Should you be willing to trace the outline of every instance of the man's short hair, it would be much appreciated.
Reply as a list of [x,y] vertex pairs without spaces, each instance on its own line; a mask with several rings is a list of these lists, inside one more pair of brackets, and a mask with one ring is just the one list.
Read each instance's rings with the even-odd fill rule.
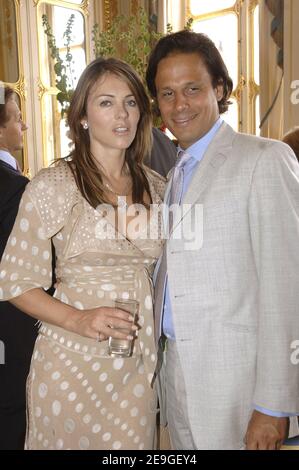
[[218,101],[219,113],[223,113],[228,110],[228,105],[232,103],[229,100],[233,87],[233,83],[228,73],[228,71],[219,51],[211,39],[204,34],[186,30],[182,30],[165,36],[159,40],[150,55],[146,75],[146,80],[148,88],[152,96],[156,99],[157,93],[155,82],[158,65],[161,60],[171,54],[180,53],[188,54],[193,53],[197,53],[203,60],[212,79],[212,84],[214,88],[218,85],[223,85],[223,95],[222,100]]
[[5,124],[9,119],[6,112],[6,105],[9,100],[15,93],[13,89],[7,86],[4,86],[4,103],[0,103],[0,126],[4,128]]

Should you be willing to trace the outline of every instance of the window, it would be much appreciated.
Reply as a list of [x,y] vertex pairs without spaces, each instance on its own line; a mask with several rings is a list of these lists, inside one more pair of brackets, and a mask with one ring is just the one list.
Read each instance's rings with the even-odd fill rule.
[[86,20],[86,12],[82,8],[82,0],[64,1],[56,2],[51,0],[47,1],[42,0],[38,6],[39,51],[40,78],[40,82],[39,86],[43,120],[43,145],[44,165],[48,166],[54,159],[67,156],[70,150],[69,145],[70,141],[67,137],[67,126],[65,118],[61,114],[62,108],[57,99],[56,76],[54,70],[54,61],[51,57],[51,50],[49,49],[47,37],[42,26],[42,16],[46,15],[47,19],[56,42],[60,57],[65,61],[67,52],[65,32],[70,16],[74,15],[73,24],[71,30],[71,42],[69,46],[69,52],[72,56],[72,59],[67,70],[68,84],[68,89],[74,89],[80,76],[86,65],[87,61]]
[[222,117],[236,130],[258,134],[259,114],[259,11],[258,0],[211,0],[207,1],[187,0],[186,18],[193,18],[192,29],[197,32],[202,32],[206,34],[213,40],[220,52],[227,67],[234,84],[234,88],[231,99],[233,103]]

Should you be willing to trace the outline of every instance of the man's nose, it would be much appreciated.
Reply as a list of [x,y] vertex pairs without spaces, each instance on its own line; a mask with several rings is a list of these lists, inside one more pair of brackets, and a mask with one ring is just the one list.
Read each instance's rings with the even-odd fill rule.
[[188,101],[187,97],[183,94],[177,94],[175,97],[175,107],[177,111],[181,111],[188,107]]

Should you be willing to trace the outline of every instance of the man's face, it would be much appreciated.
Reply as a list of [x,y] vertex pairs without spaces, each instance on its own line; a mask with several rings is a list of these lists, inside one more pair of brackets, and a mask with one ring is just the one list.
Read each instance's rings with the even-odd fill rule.
[[17,104],[14,98],[10,98],[7,102],[5,108],[8,119],[3,126],[4,127],[0,126],[0,148],[7,151],[11,153],[18,150],[21,150],[23,146],[23,133],[27,128],[27,127],[22,120],[21,113]]
[[213,88],[211,78],[204,62],[200,56],[196,53],[174,53],[160,60],[157,70],[155,81],[158,104],[161,114],[164,123],[178,140],[181,147],[185,150],[208,132],[219,117],[218,102],[223,97],[223,86],[218,84],[216,88]]

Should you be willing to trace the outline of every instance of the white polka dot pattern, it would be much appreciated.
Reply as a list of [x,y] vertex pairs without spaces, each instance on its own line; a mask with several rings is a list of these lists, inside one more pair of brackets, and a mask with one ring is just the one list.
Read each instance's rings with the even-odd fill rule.
[[[46,323],[41,325],[28,378],[28,434],[26,445],[27,449],[83,449],[153,449],[156,414],[156,408],[148,404],[156,402],[155,393],[150,385],[156,365],[156,354],[153,333],[153,317],[150,278],[163,243],[161,239],[147,239],[143,236],[132,243],[123,237],[100,240],[98,229],[102,215],[90,206],[80,194],[65,162],[53,167],[43,170],[27,185],[17,219],[3,256],[0,268],[0,297],[5,300],[36,287],[49,288],[51,283],[51,237],[55,246],[57,258],[56,275],[59,280],[55,296],[60,300],[80,310],[106,306],[113,307],[115,298],[139,300],[140,309],[138,322],[141,328],[135,341],[133,358],[112,358],[107,355],[107,341],[99,343]],[[163,179],[146,169],[154,204],[161,204],[164,187]],[[162,220],[151,218],[151,228],[160,229]],[[111,234],[116,232],[111,225]]]

